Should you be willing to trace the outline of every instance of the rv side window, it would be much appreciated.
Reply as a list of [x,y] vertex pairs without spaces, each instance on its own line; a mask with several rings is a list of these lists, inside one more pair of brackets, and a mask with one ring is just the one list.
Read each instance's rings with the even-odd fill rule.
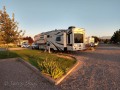
[[83,43],[83,34],[74,34],[74,43]]
[[68,45],[70,42],[70,34],[68,34]]
[[47,35],[47,38],[51,37],[49,36],[51,35]]
[[56,41],[61,41],[61,37],[56,37]]

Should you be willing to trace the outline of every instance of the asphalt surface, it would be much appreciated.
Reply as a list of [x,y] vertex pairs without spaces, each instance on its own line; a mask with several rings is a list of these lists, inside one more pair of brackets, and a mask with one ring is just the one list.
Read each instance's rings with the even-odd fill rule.
[[11,60],[7,61],[4,61],[0,62],[0,90],[62,90],[60,89],[56,86],[50,83],[45,79],[39,75],[38,75],[30,69],[24,65],[24,64],[19,61]]
[[45,79],[35,73],[30,69],[20,62],[18,61],[8,61],[0,62],[0,90],[120,90],[120,47],[116,47],[111,45],[101,45],[94,51],[82,51],[71,54],[74,56],[83,63],[83,67],[78,69],[78,70],[65,79],[62,83],[56,86],[50,83]]

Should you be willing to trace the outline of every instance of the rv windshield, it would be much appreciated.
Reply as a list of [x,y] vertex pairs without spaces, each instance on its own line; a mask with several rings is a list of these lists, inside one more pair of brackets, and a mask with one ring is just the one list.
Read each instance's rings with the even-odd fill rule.
[[83,34],[74,34],[74,43],[83,43]]

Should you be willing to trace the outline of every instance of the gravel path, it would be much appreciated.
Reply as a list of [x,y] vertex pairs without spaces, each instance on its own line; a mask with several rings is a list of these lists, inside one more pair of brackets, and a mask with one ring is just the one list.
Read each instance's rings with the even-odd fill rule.
[[120,90],[120,47],[116,47],[108,45],[101,45],[94,51],[92,51],[76,52],[74,55],[77,59],[83,61],[84,63],[83,67],[76,72],[67,79],[60,85],[62,89],[63,90]]

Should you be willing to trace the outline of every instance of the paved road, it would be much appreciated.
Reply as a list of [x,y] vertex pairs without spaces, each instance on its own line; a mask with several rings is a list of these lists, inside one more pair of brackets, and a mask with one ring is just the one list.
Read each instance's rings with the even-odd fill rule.
[[22,63],[18,61],[11,60],[7,61],[9,60],[5,61],[0,61],[0,90],[61,90],[59,86],[59,88],[56,86],[50,83],[45,79],[39,75],[38,75],[30,69],[27,67]]
[[[16,48],[9,48],[9,50],[21,50],[26,49],[28,48],[24,48],[18,47]],[[6,48],[0,48],[0,51],[6,51]]]
[[59,85],[55,86],[54,85],[49,83],[48,81],[41,77],[37,75],[31,70],[20,62],[16,61],[10,61],[0,62],[0,90],[120,90],[120,47],[116,47],[108,45],[102,45],[99,47],[94,51],[89,51],[77,52],[73,54],[77,59],[83,62],[83,67],[79,69],[78,70],[78,71],[71,75]]
[[83,67],[76,72],[60,85],[64,90],[120,90],[120,47],[115,47],[111,45],[100,45],[96,50],[91,52],[92,51],[78,52],[73,55],[80,60],[84,62],[84,63]]

